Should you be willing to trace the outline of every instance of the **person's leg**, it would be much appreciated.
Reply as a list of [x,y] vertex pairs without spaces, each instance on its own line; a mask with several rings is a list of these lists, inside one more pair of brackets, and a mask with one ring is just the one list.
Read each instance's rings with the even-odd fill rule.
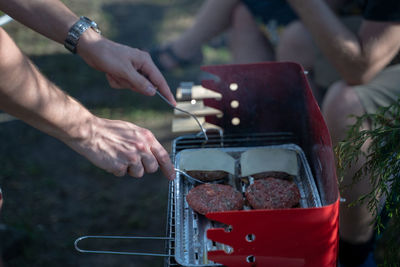
[[230,37],[230,47],[234,63],[248,63],[274,60],[274,54],[272,46],[264,34],[260,30],[253,16],[245,5],[239,3],[234,10],[232,18],[232,27]]
[[312,71],[315,62],[316,52],[314,43],[311,35],[304,25],[299,21],[295,21],[286,26],[279,38],[279,42],[276,49],[276,61],[290,61],[299,63],[307,71]]
[[[201,52],[201,46],[214,37],[226,30],[230,26],[232,13],[239,0],[208,0],[204,2],[195,19],[194,24],[184,32],[181,36],[165,45],[170,47],[170,48],[177,58],[184,60],[189,60],[195,57]],[[165,69],[170,69],[175,67],[180,64],[166,52],[160,55],[159,61]]]
[[[355,118],[348,117],[351,115],[361,116],[365,111],[359,98],[356,92],[352,87],[347,85],[343,82],[337,82],[330,87],[323,102],[322,110],[331,136],[333,147],[346,138],[348,127],[355,123]],[[360,195],[368,193],[372,189],[368,177],[364,177],[360,182],[349,188],[342,191],[341,196],[347,200],[341,207],[341,212],[340,235],[345,239],[357,243],[365,242],[370,238],[373,231],[373,225],[370,224],[373,218],[366,205],[358,205],[349,208],[348,204],[357,200]],[[342,186],[350,185],[355,172],[365,162],[365,158],[361,158],[347,173],[344,178]],[[366,129],[370,129],[369,123],[365,123],[360,130]],[[367,143],[361,149],[366,152],[368,147]]]
[[[357,261],[359,265],[365,260],[372,248],[372,244],[370,241],[374,233],[374,216],[368,209],[367,204],[359,204],[349,207],[349,204],[357,201],[359,197],[371,191],[372,187],[369,181],[369,177],[363,177],[359,182],[341,191],[341,197],[345,198],[346,202],[341,204],[340,209],[340,236],[342,244],[340,246],[341,252],[345,252],[340,255],[342,263],[351,263],[347,266],[358,266],[353,264]],[[347,86],[344,82],[340,81],[333,84],[329,89],[325,97],[322,105],[322,109],[324,117],[331,135],[333,146],[336,146],[339,142],[345,138],[350,125],[356,121],[348,115],[354,115],[359,116],[365,113],[364,108],[357,93],[353,87]],[[359,161],[354,163],[351,169],[347,170],[346,174],[341,185],[341,188],[351,185],[353,176],[365,161],[365,158],[361,157]],[[371,128],[369,123],[365,123],[360,130]],[[367,142],[361,149],[366,152],[369,144]]]
[[279,42],[276,49],[276,59],[281,62],[284,61],[295,62],[300,64],[308,74],[307,76],[314,95],[318,103],[321,103],[324,95],[324,90],[319,87],[314,81],[314,70],[316,62],[317,53],[317,49],[314,43],[311,35],[304,25],[299,21],[295,21],[285,27],[285,28],[280,36]]

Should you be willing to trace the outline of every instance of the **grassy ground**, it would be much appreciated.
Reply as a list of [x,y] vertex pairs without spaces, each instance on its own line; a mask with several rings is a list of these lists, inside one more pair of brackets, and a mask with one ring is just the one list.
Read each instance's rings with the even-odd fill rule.
[[[91,165],[88,161],[71,150],[62,143],[17,120],[0,123],[0,184],[3,190],[5,201],[1,215],[0,222],[12,227],[27,237],[23,250],[8,254],[7,266],[104,266],[162,266],[163,258],[147,257],[80,254],[73,249],[73,241],[79,236],[89,234],[152,236],[165,236],[168,182],[159,173],[148,175],[139,180],[127,177],[117,178]],[[174,136],[170,131],[172,112],[168,106],[157,98],[145,97],[128,91],[114,90],[109,87],[104,76],[85,65],[79,57],[71,55],[60,45],[47,40],[16,22],[12,22],[4,27],[20,47],[35,63],[46,76],[97,114],[103,117],[128,120],[152,130],[161,143],[169,150]],[[70,0],[64,2],[79,15],[85,15],[97,21],[105,35],[117,41],[139,48],[150,48],[173,38],[190,25],[196,12],[202,1],[177,0],[173,1],[151,0],[144,1],[132,0]],[[181,81],[200,81],[199,65],[188,69],[164,73],[171,87],[175,89]],[[113,244],[118,249],[161,252],[164,243],[152,242],[137,242],[133,243]],[[226,50],[217,51],[207,47],[205,64],[230,60]],[[3,245],[13,238],[9,236],[1,237]]]

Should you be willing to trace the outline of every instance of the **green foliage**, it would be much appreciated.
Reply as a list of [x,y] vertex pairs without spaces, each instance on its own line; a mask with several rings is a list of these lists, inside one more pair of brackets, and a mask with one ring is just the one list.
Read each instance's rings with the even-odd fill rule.
[[[385,228],[385,236],[387,235],[384,257],[384,266],[391,266],[399,262],[399,258],[400,248],[399,244],[400,232],[400,99],[391,106],[380,109],[376,114],[366,114],[356,118],[356,123],[350,128],[347,138],[336,147],[336,152],[338,160],[338,173],[341,180],[345,172],[350,167],[362,156],[366,158],[365,162],[355,174],[353,178],[353,185],[364,177],[369,177],[372,187],[372,191],[360,197],[358,201],[362,203],[367,203],[370,210],[374,215],[376,219],[375,223],[379,235]],[[360,130],[364,122],[370,122],[372,127],[368,130]],[[367,141],[371,143],[366,153],[361,152],[361,148]],[[386,197],[386,202],[381,213],[380,209],[380,197]],[[390,220],[390,224],[385,225],[388,218]]]

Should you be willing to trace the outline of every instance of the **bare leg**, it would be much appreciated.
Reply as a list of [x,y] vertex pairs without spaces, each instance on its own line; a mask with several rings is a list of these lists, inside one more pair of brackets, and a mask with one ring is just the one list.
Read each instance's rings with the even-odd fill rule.
[[[368,241],[372,236],[374,230],[371,224],[374,219],[373,215],[369,211],[366,204],[348,207],[349,204],[357,200],[360,196],[369,192],[372,188],[369,182],[369,177],[363,177],[362,180],[348,189],[341,192],[341,196],[346,199],[345,203],[341,204],[340,209],[340,237],[344,240],[351,243],[356,244],[362,243]],[[346,133],[348,126],[355,122],[355,118],[349,118],[348,115],[352,114],[358,116],[364,114],[365,112],[355,91],[343,82],[337,82],[331,86],[324,100],[322,108],[325,119],[331,135],[332,141],[334,146],[346,137]],[[344,178],[343,185],[347,185],[351,184],[353,175],[358,168],[365,162],[364,157],[357,162],[353,168],[349,170]],[[367,123],[361,127],[368,130],[371,126]],[[365,152],[369,144],[365,144],[362,148]]]
[[277,61],[289,61],[296,62],[302,65],[305,70],[311,71],[314,65],[316,53],[314,44],[311,36],[309,32],[301,22],[295,21],[290,24],[285,28],[280,37],[278,45],[276,51],[276,57]]
[[[181,35],[178,39],[173,41],[169,44],[176,55],[180,58],[185,59],[189,59],[193,57],[198,53],[199,53],[202,45],[214,37],[226,30],[230,26],[232,13],[239,0],[207,0],[202,6],[195,19],[194,24]],[[175,68],[176,62],[167,55],[161,55],[160,60],[166,68]]]
[[274,60],[274,54],[272,46],[264,34],[260,30],[253,16],[246,6],[242,4],[238,4],[233,13],[232,32],[231,30],[230,46],[232,53],[234,63],[244,63],[268,61]]
[[288,25],[282,33],[276,50],[276,55],[277,61],[286,61],[299,63],[308,73],[308,80],[312,89],[314,96],[319,104],[321,103],[323,98],[324,92],[313,82],[314,73],[313,71],[316,58],[316,47],[309,32],[301,22],[295,21]]

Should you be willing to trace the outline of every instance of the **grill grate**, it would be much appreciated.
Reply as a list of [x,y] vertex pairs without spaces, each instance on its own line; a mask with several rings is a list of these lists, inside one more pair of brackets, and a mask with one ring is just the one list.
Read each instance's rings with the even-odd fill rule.
[[204,141],[204,137],[197,135],[187,135],[179,137],[174,140],[173,147],[173,159],[175,159],[176,154],[180,151],[185,149],[202,148],[237,147],[242,147],[263,146],[280,144],[289,143],[293,143],[298,144],[297,140],[292,133],[286,132],[276,132],[274,133],[265,133],[243,134],[230,134],[226,135],[212,134],[207,134],[209,139],[207,143],[203,145]]
[[[167,236],[171,239],[167,241],[166,242],[166,254],[170,255],[174,255],[175,253],[175,226],[176,228],[175,221],[175,212],[174,193],[174,188],[172,180],[169,184],[169,195],[168,199],[167,220],[167,230],[166,228]],[[164,266],[167,267],[179,266],[180,265],[176,262],[174,257],[169,256],[165,258],[165,262]]]
[[[228,134],[224,135],[217,132],[215,133],[207,133],[209,140],[205,145],[204,142],[204,137],[198,134],[181,136],[175,139],[172,146],[172,159],[175,163],[175,158],[177,153],[185,149],[208,148],[246,147],[276,145],[288,143],[297,143],[297,140],[292,133],[285,132],[267,133],[241,134]],[[175,206],[175,195],[173,182],[170,182],[169,187],[169,192],[167,216],[167,236],[172,238],[166,242],[166,254],[175,255],[175,239],[176,235]],[[165,267],[181,266],[176,261],[174,257],[171,256],[166,258]]]

